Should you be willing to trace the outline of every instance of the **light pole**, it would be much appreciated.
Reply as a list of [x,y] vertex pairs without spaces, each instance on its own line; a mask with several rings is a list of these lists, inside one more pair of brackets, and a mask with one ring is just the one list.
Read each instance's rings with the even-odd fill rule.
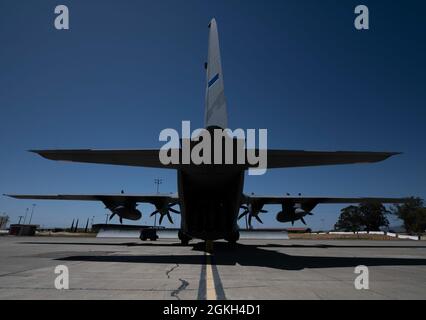
[[29,208],[26,208],[26,211],[23,224],[27,223],[26,222],[26,220]]
[[32,207],[32,209],[30,217],[29,224],[31,224],[32,219],[36,204],[33,204]]
[[85,233],[87,233],[89,224],[89,218],[87,218],[86,226],[85,229]]
[[[159,178],[155,178],[157,179],[154,179],[154,183],[156,184],[156,189],[158,195],[159,193],[159,187],[161,183],[162,185],[163,180]],[[156,220],[157,214],[155,214],[154,219],[154,227],[156,227]]]
[[157,179],[154,179],[154,183],[155,183],[157,187],[156,186],[157,194],[159,194],[159,187],[161,183],[162,185],[163,180],[159,178],[155,178]]

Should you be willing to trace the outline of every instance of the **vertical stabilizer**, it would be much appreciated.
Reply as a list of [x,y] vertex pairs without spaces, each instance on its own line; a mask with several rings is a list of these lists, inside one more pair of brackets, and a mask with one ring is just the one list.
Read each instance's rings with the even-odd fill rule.
[[220,53],[219,40],[217,26],[215,19],[212,19],[209,25],[209,33],[208,56],[206,67],[206,90],[205,113],[205,128],[214,127],[227,128],[227,110],[226,101],[224,93],[224,86],[222,69]]

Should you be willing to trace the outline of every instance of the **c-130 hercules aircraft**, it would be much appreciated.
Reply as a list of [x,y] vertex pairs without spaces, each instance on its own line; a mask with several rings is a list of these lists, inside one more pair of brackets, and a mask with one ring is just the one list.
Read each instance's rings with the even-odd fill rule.
[[[125,194],[66,195],[7,195],[14,198],[26,199],[101,201],[112,213],[111,218],[116,215],[121,219],[138,220],[143,214],[136,208],[139,203],[149,203],[154,205],[156,209],[151,215],[159,214],[161,223],[166,216],[171,223],[173,222],[170,212],[181,214],[181,226],[178,235],[182,244],[187,244],[193,238],[208,240],[224,239],[230,242],[238,242],[239,236],[238,219],[248,215],[249,223],[254,218],[262,223],[259,214],[266,212],[263,207],[268,204],[281,205],[282,209],[276,216],[277,221],[282,223],[300,220],[305,223],[304,216],[312,215],[312,211],[319,203],[358,203],[372,201],[384,203],[396,203],[405,202],[404,198],[354,198],[267,196],[245,195],[243,190],[245,171],[253,167],[250,163],[214,164],[174,164],[164,165],[159,159],[159,150],[98,150],[85,149],[81,150],[32,150],[46,159],[78,162],[171,169],[177,170],[178,194],[129,195]],[[205,64],[207,75],[205,110],[205,129],[212,133],[215,129],[227,129],[227,107],[225,97],[217,27],[216,22],[213,18],[209,24],[208,62]],[[327,152],[292,150],[267,150],[267,169],[280,168],[377,162],[382,161],[399,153],[391,152]],[[173,208],[177,205],[180,207],[180,211]],[[239,215],[240,209],[245,210]]]

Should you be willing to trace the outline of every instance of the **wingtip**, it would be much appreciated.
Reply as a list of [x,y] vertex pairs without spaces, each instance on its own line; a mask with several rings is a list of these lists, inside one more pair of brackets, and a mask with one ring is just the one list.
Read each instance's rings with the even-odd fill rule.
[[384,161],[394,156],[400,155],[403,153],[401,152],[379,152],[381,153],[376,153],[377,155],[378,156],[374,158],[376,159],[372,159],[372,161],[367,161],[373,163]]
[[[46,159],[51,159],[50,157],[51,155],[54,151],[55,150],[27,150],[30,152],[38,155]],[[53,158],[52,160],[54,160]]]
[[27,151],[29,152],[41,155],[41,152],[42,154],[43,150],[38,150],[32,149]]
[[389,152],[389,156],[394,156],[401,155],[404,153],[402,152]]

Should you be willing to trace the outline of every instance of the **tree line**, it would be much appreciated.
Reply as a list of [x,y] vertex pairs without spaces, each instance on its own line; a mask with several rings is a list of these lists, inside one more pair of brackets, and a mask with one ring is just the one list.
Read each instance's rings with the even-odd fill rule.
[[362,203],[357,206],[352,205],[342,209],[338,220],[334,229],[354,232],[357,231],[376,231],[383,227],[388,227],[389,225],[388,215],[393,215],[402,220],[406,232],[412,234],[417,234],[424,233],[426,229],[426,210],[423,199],[416,197],[412,197],[402,204],[394,205],[389,209],[379,202],[372,202]]

